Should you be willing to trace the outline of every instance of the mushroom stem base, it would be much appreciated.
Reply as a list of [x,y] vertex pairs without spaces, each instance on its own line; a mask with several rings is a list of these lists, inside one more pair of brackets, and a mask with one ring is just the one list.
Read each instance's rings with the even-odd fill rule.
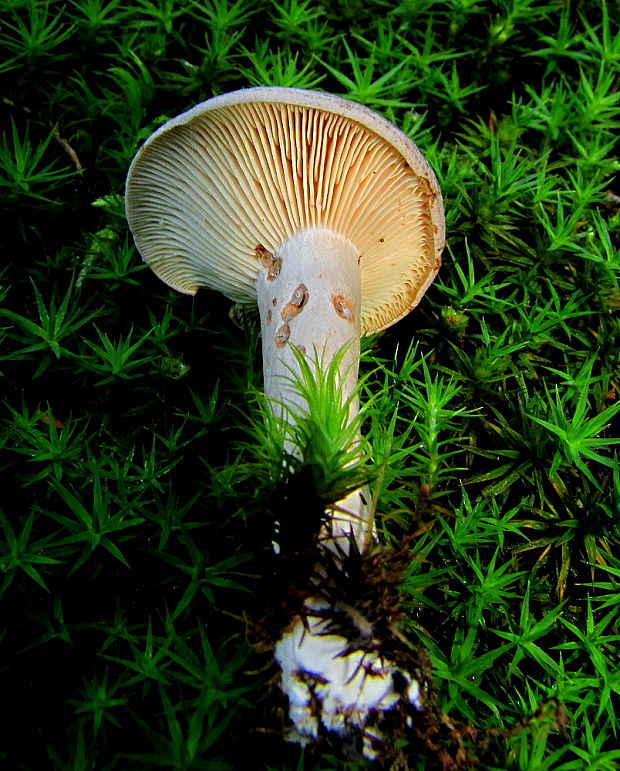
[[433,695],[430,663],[424,650],[410,644],[400,630],[402,616],[400,587],[411,558],[409,539],[404,539],[399,547],[383,547],[373,542],[364,552],[357,551],[354,543],[346,555],[337,556],[330,550],[320,546],[280,558],[281,606],[284,612],[278,621],[279,633],[274,648],[275,659],[280,669],[280,687],[288,702],[289,728],[286,732],[286,739],[303,744],[333,738],[350,760],[373,759],[389,752],[396,739],[415,735],[432,712]]
[[[364,637],[365,628],[356,630],[361,639],[350,639],[341,634],[331,633],[333,608],[319,598],[309,598],[305,603],[304,619],[297,617],[275,647],[275,657],[281,669],[281,688],[288,701],[292,728],[288,735],[289,740],[304,744],[316,740],[320,734],[330,733],[346,740],[352,736],[361,746],[361,756],[372,761],[380,755],[385,739],[381,724],[389,712],[407,713],[404,719],[410,726],[416,712],[425,709],[425,697],[415,677],[381,652],[380,641]],[[368,622],[356,609],[338,608],[342,612],[350,611],[362,628]]]

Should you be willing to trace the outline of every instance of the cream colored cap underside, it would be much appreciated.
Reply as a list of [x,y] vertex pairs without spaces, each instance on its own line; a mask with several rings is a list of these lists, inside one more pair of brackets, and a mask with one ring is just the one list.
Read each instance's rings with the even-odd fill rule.
[[272,253],[299,230],[314,227],[329,228],[348,238],[359,249],[362,274],[362,330],[366,333],[387,327],[416,305],[440,265],[430,211],[435,197],[427,179],[416,174],[395,147],[352,119],[318,109],[288,104],[251,102],[211,109],[158,135],[143,147],[133,164],[127,188],[127,207],[129,222],[140,253],[162,280],[180,291],[192,294],[202,285],[221,292],[235,302],[255,303],[255,285],[258,267],[255,248],[260,244]]

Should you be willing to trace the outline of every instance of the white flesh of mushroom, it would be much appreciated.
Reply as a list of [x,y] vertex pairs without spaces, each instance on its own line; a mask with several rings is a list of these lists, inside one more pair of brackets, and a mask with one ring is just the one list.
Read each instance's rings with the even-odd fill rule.
[[[417,681],[409,674],[375,650],[354,650],[342,656],[350,643],[344,636],[329,633],[329,616],[332,609],[322,600],[310,598],[306,602],[305,623],[297,618],[275,647],[275,657],[281,669],[282,688],[289,701],[289,717],[295,727],[288,738],[303,744],[316,739],[321,725],[328,731],[343,734],[351,729],[358,729],[362,739],[364,756],[371,760],[379,755],[377,748],[383,737],[379,726],[368,723],[370,717],[379,717],[403,701],[417,710],[424,709],[424,699]],[[397,689],[397,674],[407,687]]]
[[[295,384],[295,376],[299,370],[293,346],[313,362],[320,361],[327,365],[342,348],[346,348],[340,367],[341,398],[344,405],[350,398],[351,405],[349,418],[353,419],[358,407],[354,394],[357,382],[360,330],[361,278],[358,262],[359,254],[353,244],[341,236],[324,229],[313,228],[301,231],[285,243],[274,255],[264,254],[257,281],[257,293],[262,332],[264,391],[275,413],[292,421],[308,409]],[[361,552],[367,540],[369,524],[369,514],[362,495],[357,491],[340,501],[331,521],[329,537],[339,542],[341,548],[346,549],[348,538],[353,535]],[[289,443],[284,450],[294,453],[298,450]]]
[[[310,360],[327,363],[345,346],[346,352],[341,362],[340,376],[342,404],[351,399],[350,420],[357,409],[357,400],[353,397],[357,381],[360,328],[361,284],[358,250],[348,239],[324,229],[314,228],[300,231],[274,254],[259,250],[261,268],[256,282],[263,341],[264,389],[275,413],[292,422],[308,408],[293,382],[298,366],[292,347],[310,356]],[[327,632],[331,609],[324,599],[316,597],[305,600],[306,617],[294,619],[275,647],[275,657],[281,669],[281,687],[289,702],[289,715],[294,727],[291,738],[302,742],[317,738],[320,723],[329,731],[342,734],[353,727],[361,730],[364,755],[371,760],[376,754],[375,744],[381,739],[380,731],[367,725],[368,717],[394,708],[403,696],[395,687],[394,675],[397,671],[408,685],[404,698],[417,709],[422,708],[419,686],[409,673],[398,669],[376,651],[354,650],[342,655],[352,642],[343,636]],[[339,501],[328,525],[319,536],[321,547],[348,552],[351,535],[362,553],[372,535],[369,506],[358,490]],[[359,613],[360,634],[371,642],[372,629]],[[287,446],[287,451],[296,452],[298,448]]]

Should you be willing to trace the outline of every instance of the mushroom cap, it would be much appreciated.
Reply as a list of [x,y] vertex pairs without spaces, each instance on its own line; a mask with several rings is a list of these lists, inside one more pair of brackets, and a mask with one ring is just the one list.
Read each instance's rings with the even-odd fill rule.
[[164,124],[144,143],[131,164],[126,185],[126,216],[142,257],[162,280],[182,293],[194,294],[201,285],[218,291],[239,304],[255,304],[259,264],[255,248],[260,245],[272,253],[302,229],[329,228],[350,240],[359,251],[362,289],[361,323],[363,334],[385,329],[416,306],[440,267],[445,232],[442,199],[435,175],[415,144],[389,121],[366,107],[334,95],[294,88],[256,87],[216,96]]

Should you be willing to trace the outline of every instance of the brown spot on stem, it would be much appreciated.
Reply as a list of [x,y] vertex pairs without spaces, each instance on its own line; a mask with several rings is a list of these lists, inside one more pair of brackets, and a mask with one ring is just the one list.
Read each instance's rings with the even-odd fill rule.
[[268,269],[267,274],[267,280],[271,281],[275,279],[279,276],[281,270],[282,262],[282,258],[273,258],[271,265]]
[[267,312],[266,316],[266,320],[268,324],[271,323],[273,314],[271,309],[270,308]]
[[267,271],[267,280],[273,280],[278,277],[281,269],[282,262],[281,258],[274,257],[272,253],[268,251],[265,247],[259,244],[255,248],[255,254],[260,263]]
[[283,308],[281,312],[281,317],[283,321],[288,321],[300,313],[303,308],[307,303],[309,295],[307,287],[302,282],[294,291],[290,300]]
[[268,268],[270,267],[273,261],[273,255],[263,246],[259,244],[255,248],[255,253],[257,258],[263,267]]
[[295,290],[291,298],[290,302],[295,305],[300,309],[307,303],[309,295],[307,287],[302,283],[300,283]]
[[290,335],[290,327],[286,324],[282,324],[275,333],[274,340],[277,347],[283,347],[289,339]]
[[352,322],[354,317],[353,310],[348,300],[342,295],[336,295],[332,297],[332,304],[338,316],[348,321]]

